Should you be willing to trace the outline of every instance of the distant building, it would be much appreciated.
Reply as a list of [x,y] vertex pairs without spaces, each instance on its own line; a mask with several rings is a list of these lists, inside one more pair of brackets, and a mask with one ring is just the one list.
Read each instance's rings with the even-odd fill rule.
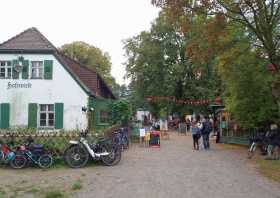
[[[108,125],[108,102],[115,99],[110,89],[102,79],[99,74],[67,56],[58,50],[35,28],[30,28],[0,45],[0,129],[6,129],[12,127],[25,127],[50,130],[61,129],[70,130],[81,129],[85,129],[88,124],[96,128]],[[92,119],[89,124],[86,114],[82,112],[82,107],[94,107],[95,111]]]
[[136,113],[136,117],[137,121],[145,122],[144,121],[146,116],[147,121],[150,121],[151,120],[151,116],[150,112],[145,110],[139,109],[138,109]]

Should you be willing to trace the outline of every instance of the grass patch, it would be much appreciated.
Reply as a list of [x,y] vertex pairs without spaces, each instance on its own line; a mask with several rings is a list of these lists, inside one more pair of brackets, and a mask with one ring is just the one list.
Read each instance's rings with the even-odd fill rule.
[[56,168],[54,169],[59,168],[63,168],[67,167],[65,163],[64,162],[63,158],[62,157],[58,158],[54,158],[53,161],[54,159],[53,164],[50,168]]
[[72,186],[72,190],[80,190],[82,188],[82,184],[80,180],[76,181]]
[[18,196],[18,192],[14,192],[9,198],[16,198]]
[[5,194],[6,194],[5,191],[4,192],[1,188],[0,190],[0,198],[4,198]]
[[280,160],[258,160],[257,163],[260,171],[263,175],[272,180],[276,181],[280,183]]
[[64,193],[60,191],[49,191],[48,193],[47,191],[44,197],[45,198],[65,198],[66,197],[65,193]]
[[35,194],[39,192],[40,190],[38,188],[34,187],[26,191],[28,193]]

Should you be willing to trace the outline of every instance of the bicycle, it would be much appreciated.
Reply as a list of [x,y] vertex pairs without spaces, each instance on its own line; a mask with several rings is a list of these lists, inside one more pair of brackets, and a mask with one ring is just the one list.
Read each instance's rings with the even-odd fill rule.
[[0,161],[3,163],[8,163],[12,160],[13,160],[15,156],[15,152],[13,151],[12,150],[7,144],[0,144]]
[[275,147],[273,146],[280,146],[280,134],[276,131],[268,131],[265,133],[261,133],[254,138],[250,139],[251,145],[248,151],[248,157],[250,160],[253,156],[255,152],[258,145],[260,146],[261,151],[264,155],[268,154],[272,155],[273,154],[271,150],[267,149],[269,148],[269,146]]
[[129,147],[129,141],[127,128],[120,128],[120,129],[114,132],[113,139],[113,143],[114,143],[120,146],[122,150],[130,148]]
[[20,146],[18,146],[15,158],[11,161],[11,166],[16,169],[20,169],[25,167],[28,165],[32,164],[32,163],[37,165],[42,168],[49,168],[53,163],[53,159],[51,154],[47,153],[42,145],[39,145],[33,144],[33,140],[31,139],[32,140],[29,139],[27,144],[24,144]]
[[118,145],[114,144],[109,144],[107,140],[105,139],[101,139],[99,140],[95,143],[89,143],[87,139],[87,131],[80,133],[80,139],[77,141],[72,140],[69,142],[70,146],[65,150],[64,155],[64,160],[66,164],[72,168],[80,168],[86,165],[88,161],[90,156],[91,156],[93,160],[98,161],[102,161],[105,165],[109,166],[116,165],[121,159],[121,151]]

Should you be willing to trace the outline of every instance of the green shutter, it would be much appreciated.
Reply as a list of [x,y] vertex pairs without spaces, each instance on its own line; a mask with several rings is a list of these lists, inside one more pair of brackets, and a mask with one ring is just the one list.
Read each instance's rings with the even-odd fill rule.
[[53,61],[51,60],[45,60],[44,63],[44,79],[52,79],[53,71]]
[[15,66],[19,64],[19,61],[17,60],[13,60],[13,65],[12,74],[12,78],[15,79],[19,79],[19,72],[18,72],[14,69],[14,65]]
[[8,103],[4,103],[0,104],[0,128],[3,129],[8,129],[10,125],[9,126],[10,122],[9,124],[10,118],[10,104]]
[[22,76],[22,79],[28,79],[29,69],[29,61],[27,60],[23,60]]
[[38,105],[35,103],[29,103],[28,110],[28,128],[37,128],[37,113]]
[[63,127],[63,120],[64,104],[62,103],[55,103],[55,129],[62,129]]

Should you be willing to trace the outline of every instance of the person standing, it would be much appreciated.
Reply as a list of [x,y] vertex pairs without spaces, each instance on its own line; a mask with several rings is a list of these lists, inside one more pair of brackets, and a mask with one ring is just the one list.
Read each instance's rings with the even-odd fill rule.
[[193,145],[193,149],[195,150],[199,150],[199,142],[200,134],[200,130],[198,126],[198,122],[195,118],[192,123],[191,132],[192,130]]
[[201,132],[203,139],[203,144],[205,149],[209,149],[210,148],[209,137],[212,130],[212,125],[210,121],[208,116],[206,116],[204,122],[202,124],[203,126]]
[[190,130],[190,126],[191,122],[189,118],[186,118],[186,129],[188,133]]

